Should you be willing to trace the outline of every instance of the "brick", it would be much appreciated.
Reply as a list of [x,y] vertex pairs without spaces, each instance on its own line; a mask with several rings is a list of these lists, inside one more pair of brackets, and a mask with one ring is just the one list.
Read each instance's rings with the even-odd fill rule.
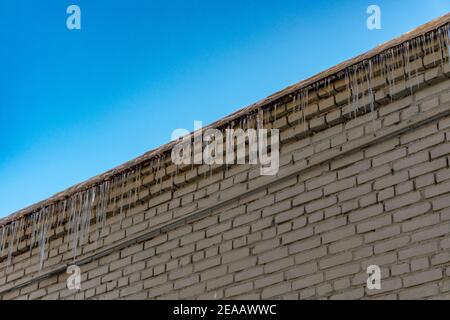
[[343,239],[350,236],[355,234],[355,227],[354,225],[350,225],[345,227],[336,229],[337,230],[330,231],[322,235],[322,239],[323,243],[328,243],[342,239]]
[[443,169],[437,172],[436,173],[436,182],[439,183],[444,182],[442,181],[449,180],[450,178],[450,169]]
[[322,197],[322,190],[320,189],[319,189],[312,191],[303,193],[293,199],[293,205],[296,206],[303,204],[316,199]]
[[320,237],[313,237],[315,238],[311,238],[304,240],[298,241],[290,245],[289,246],[289,254],[294,254],[300,252],[306,251],[306,250],[314,248],[320,245],[321,241]]
[[434,238],[437,238],[445,235],[450,234],[450,224],[446,223],[446,224],[439,225],[419,232],[415,232],[412,236],[412,241],[416,242],[420,241],[427,240]]
[[[361,262],[361,266],[363,270],[367,270],[367,267],[371,265],[377,265],[381,267],[386,265],[390,265],[395,262],[397,262],[397,255],[394,251],[393,253],[388,253],[380,255],[375,256]],[[367,278],[367,273],[363,276],[365,277],[364,281],[364,283]],[[383,276],[383,267],[382,269],[382,278]]]
[[393,165],[393,170],[397,171],[416,165],[423,162],[429,161],[429,153],[427,152],[421,152],[400,160],[396,161]]
[[331,206],[337,203],[337,199],[336,196],[330,196],[322,199],[311,202],[305,205],[305,211],[308,213],[314,212]]
[[322,233],[345,225],[347,220],[347,218],[343,216],[342,217],[332,218],[328,219],[321,223],[315,226],[314,232],[317,233]]
[[331,254],[340,252],[361,246],[363,242],[363,238],[361,237],[353,237],[338,241],[332,244],[330,244],[329,249],[329,253]]
[[250,211],[250,212],[267,206],[274,204],[275,200],[275,199],[274,195],[269,195],[265,197],[265,198],[257,200],[249,204],[248,203],[247,210]]
[[364,160],[356,163],[343,169],[338,171],[338,177],[340,180],[367,170],[371,167],[371,162],[368,160]]
[[390,104],[389,105],[385,107],[380,109],[380,116],[384,116],[388,114],[399,110],[405,108],[409,106],[413,103],[413,101],[411,97],[407,97],[403,99],[402,99]]
[[355,188],[349,189],[346,190],[338,194],[338,198],[339,202],[344,202],[351,199],[358,198],[372,191],[372,187],[370,183],[368,183],[361,186]]
[[402,290],[399,294],[399,299],[404,300],[408,300],[419,299],[431,296],[436,294],[440,291],[437,284],[428,284],[421,286],[412,288],[408,290]]
[[434,281],[442,278],[442,270],[440,269],[433,269],[435,270],[430,270],[418,273],[410,276],[406,276],[403,280],[404,286],[407,287],[415,286],[421,284],[428,282]]
[[286,247],[282,247],[278,249],[273,251],[273,252],[264,253],[264,254],[258,256],[258,264],[263,264],[279,259],[286,257],[288,254],[288,250]]
[[450,262],[450,253],[448,252],[444,252],[434,255],[431,259],[431,264],[433,265],[437,265],[446,263]]
[[430,153],[432,159],[438,158],[443,156],[446,155],[450,154],[450,143],[446,143],[441,145],[431,150]]
[[403,236],[398,238],[392,239],[375,244],[374,249],[374,253],[377,254],[386,252],[398,249],[399,248],[406,246],[409,242],[411,237],[407,236]]
[[403,134],[400,139],[401,144],[406,144],[411,142],[431,135],[437,132],[438,130],[436,125],[432,123],[432,125],[425,126],[416,130]]
[[319,263],[320,269],[323,269],[331,267],[345,263],[351,260],[352,256],[351,252],[347,252],[333,256],[329,258],[325,258],[319,261]]
[[326,255],[326,249],[325,247],[321,247],[315,249],[304,252],[298,253],[300,254],[295,255],[295,263],[297,264],[301,264],[318,258],[322,257]]
[[433,242],[421,245],[417,245],[413,247],[403,250],[399,251],[398,255],[400,260],[402,260],[422,255],[427,255],[427,254],[435,252],[437,249],[437,244],[434,242]]
[[387,225],[391,224],[392,220],[391,216],[389,215],[385,215],[368,221],[362,222],[357,225],[357,233],[363,233],[374,230]]
[[306,227],[304,228],[295,230],[295,231],[287,233],[282,236],[282,243],[283,245],[287,244],[306,238],[311,236],[314,234],[313,227]]
[[408,172],[404,171],[399,173],[398,173],[388,176],[382,178],[375,181],[374,185],[374,189],[377,190],[381,190],[400,183],[404,182],[408,180]]
[[342,168],[347,166],[353,164],[358,161],[363,160],[364,157],[363,152],[358,152],[332,161],[331,166],[331,170],[334,170]]
[[364,173],[362,173],[357,176],[358,184],[361,184],[374,179],[381,177],[390,173],[391,169],[389,165],[385,165],[368,171]]
[[286,279],[289,279],[287,280],[298,278],[306,275],[315,273],[318,269],[316,261],[311,263],[307,263],[299,266],[296,266],[285,271]]
[[359,272],[360,268],[359,263],[353,263],[355,264],[346,265],[335,268],[332,269],[325,272],[325,276],[326,280],[331,280],[342,277],[355,274]]
[[407,263],[403,263],[405,264],[393,265],[391,268],[391,272],[393,276],[395,276],[407,273],[410,271],[409,264]]
[[364,152],[366,158],[371,158],[375,156],[379,155],[392,150],[399,146],[399,140],[398,138],[394,138],[377,144],[366,149]]
[[267,287],[274,284],[282,282],[284,280],[283,273],[277,273],[275,274],[267,275],[262,278],[256,279],[255,282],[255,289],[257,289]]
[[335,182],[325,186],[324,190],[324,194],[326,195],[334,193],[353,187],[356,183],[356,179],[355,177],[351,177],[351,178],[346,179]]
[[[194,272],[202,271],[219,265],[220,263],[221,258],[219,257],[211,257],[213,258],[203,260],[199,262],[197,262],[194,266]],[[231,253],[227,253],[229,254],[223,256],[223,260],[222,258],[223,263],[234,261],[233,258],[234,257]]]
[[231,287],[225,290],[225,297],[230,297],[234,296],[251,291],[253,288],[253,283],[251,282],[247,282],[249,283],[240,284],[236,286]]
[[364,289],[362,288],[358,288],[356,289],[352,289],[352,290],[337,294],[331,296],[330,299],[333,300],[356,300],[362,298],[364,295]]
[[231,228],[231,221],[227,221],[225,222],[207,229],[206,234],[207,237],[210,237],[223,232]]
[[181,290],[179,294],[181,299],[183,299],[192,298],[201,294],[205,292],[206,283],[201,283],[196,285],[188,287],[182,290]]
[[264,266],[264,273],[267,273],[265,274],[276,272],[280,270],[285,269],[293,265],[294,265],[294,257],[288,257],[278,260],[274,261],[269,263]]
[[397,149],[390,152],[384,153],[384,154],[373,159],[372,162],[373,167],[376,167],[395,160],[402,158],[406,156],[407,152],[406,148],[399,148],[401,149]]
[[412,192],[414,193],[410,193],[396,197],[390,200],[387,200],[385,204],[385,209],[388,211],[393,210],[412,204],[420,201],[421,197],[420,193],[418,192]]
[[286,199],[300,194],[304,192],[305,191],[305,187],[303,183],[301,183],[299,184],[281,191],[276,194],[276,202],[279,202]]
[[414,184],[412,181],[409,181],[405,182],[395,186],[395,194],[399,195],[404,194],[410,192],[414,190]]
[[439,210],[448,207],[450,207],[450,197],[447,196],[449,195],[444,195],[446,196],[439,197],[433,200],[432,203],[433,210]]
[[431,207],[430,203],[426,202],[422,203],[421,203],[414,205],[408,207],[400,210],[394,213],[393,212],[393,216],[394,222],[399,222],[412,218],[416,216],[421,215],[427,212],[431,209]]
[[288,282],[275,285],[270,287],[264,288],[261,294],[261,298],[264,299],[275,297],[291,291],[292,290],[291,285],[291,283]]
[[393,198],[395,194],[395,190],[394,187],[390,187],[388,188],[387,188],[378,192],[377,196],[378,202],[382,202],[387,199]]
[[408,146],[408,153],[411,154],[418,152],[438,144],[444,141],[446,136],[442,133],[437,133],[435,134],[430,136],[422,139],[413,143],[409,145]]
[[402,225],[402,231],[405,232],[416,230],[431,225],[435,224],[439,222],[439,214],[431,214],[433,215],[428,215],[420,216],[408,221],[403,222]]
[[450,191],[450,181],[442,183],[441,183],[437,185],[428,187],[424,190],[424,194],[426,198],[429,198],[437,196],[445,193],[449,193]]
[[410,178],[413,178],[434,171],[441,169],[446,167],[446,159],[437,159],[437,160],[423,164],[417,166],[409,170]]
[[364,236],[364,240],[367,244],[372,242],[381,240],[392,237],[401,233],[401,227],[398,225],[391,225],[393,226],[388,226],[384,228],[379,229],[367,234]]
[[292,288],[293,290],[297,290],[305,288],[321,283],[324,279],[324,278],[323,274],[319,273],[320,274],[317,274],[305,277],[292,282]]
[[319,177],[317,177],[307,181],[306,184],[306,188],[308,191],[321,187],[330,183],[337,180],[336,172],[332,172]]
[[427,269],[429,266],[429,264],[428,257],[421,257],[423,258],[419,258],[411,260],[410,264],[411,268],[411,271],[415,271]]
[[301,216],[304,212],[304,207],[298,207],[293,209],[277,214],[275,217],[275,221],[277,224],[288,221],[292,220]]
[[223,287],[224,287],[233,283],[233,275],[229,274],[229,275],[222,276],[209,281],[206,283],[206,287],[208,291],[217,289]]

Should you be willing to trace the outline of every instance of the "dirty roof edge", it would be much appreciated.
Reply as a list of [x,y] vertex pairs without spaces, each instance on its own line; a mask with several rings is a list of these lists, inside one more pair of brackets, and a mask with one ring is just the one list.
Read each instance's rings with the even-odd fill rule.
[[[269,105],[286,96],[320,81],[328,77],[338,74],[348,68],[365,60],[370,59],[383,52],[441,27],[450,22],[450,12],[444,15],[418,27],[394,39],[384,43],[364,53],[340,63],[317,74],[285,88],[259,101],[241,109],[209,125],[205,129],[219,127],[265,106]],[[11,214],[0,220],[0,226],[10,223],[53,203],[60,201],[74,194],[107,180],[116,175],[126,171],[153,158],[155,158],[172,149],[177,141],[171,141],[161,146],[105,172],[68,188],[48,198]]]

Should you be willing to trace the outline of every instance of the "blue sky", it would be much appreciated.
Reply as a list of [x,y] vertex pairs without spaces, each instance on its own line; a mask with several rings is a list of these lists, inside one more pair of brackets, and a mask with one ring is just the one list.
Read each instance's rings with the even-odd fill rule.
[[[172,131],[177,128],[193,129],[193,120],[200,120],[207,124],[283,88],[374,47],[450,11],[450,0],[344,1],[193,0],[120,0],[41,0],[1,0],[0,8],[0,218],[109,169],[169,141]],[[366,27],[366,9],[371,3],[381,7],[382,29],[369,31]],[[81,30],[68,30],[66,26],[66,9],[71,3],[81,7]]]

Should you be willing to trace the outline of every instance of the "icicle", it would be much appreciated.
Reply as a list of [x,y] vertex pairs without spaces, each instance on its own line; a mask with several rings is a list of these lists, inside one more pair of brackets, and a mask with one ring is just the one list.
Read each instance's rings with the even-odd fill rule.
[[351,102],[351,96],[352,98],[351,89],[350,80],[349,76],[348,69],[345,69],[344,74],[344,80],[346,88],[347,94],[347,103],[350,108]]
[[350,80],[351,92],[351,107],[355,119],[357,114],[358,109],[359,97],[360,92],[359,89],[359,84],[358,80],[359,74],[359,65],[354,65],[352,69],[352,72]]
[[[233,151],[231,150],[234,145],[234,140],[233,142],[234,137],[232,134],[228,134],[228,133],[224,136],[226,136],[226,141],[225,160],[225,171],[228,172],[229,164],[227,160],[228,152],[229,149],[231,153]],[[228,126],[228,130],[230,130],[234,129],[234,121],[232,121]],[[234,161],[234,159],[232,159],[232,164]],[[227,131],[230,132],[232,131]]]
[[[418,48],[419,44],[418,43],[418,39],[415,39],[413,42],[414,59],[415,61],[418,57]],[[418,75],[419,67],[417,63],[415,63],[415,80],[417,88],[419,87],[419,77]]]
[[447,63],[450,63],[450,25],[447,25],[442,28],[443,47],[444,55],[447,54],[446,59],[447,57]]
[[450,65],[450,24],[449,26],[448,24],[443,27],[443,40],[447,49],[447,63],[449,63]]
[[259,109],[257,114],[256,115],[256,129],[258,130],[263,128],[263,110],[261,109]]
[[42,268],[45,256],[45,247],[47,238],[48,224],[48,219],[49,217],[48,212],[48,208],[46,208],[42,210],[41,216],[43,216],[42,221],[39,232],[38,244],[39,250],[39,269],[41,270]]
[[433,66],[436,66],[435,50],[434,41],[434,31],[433,31],[429,34],[428,35],[429,41],[431,49],[431,54],[433,58]]
[[[308,105],[308,88],[306,88],[302,90],[300,94],[300,104],[301,116],[303,124],[303,130],[305,133],[307,129],[306,126],[306,109]],[[299,120],[300,122],[300,117]]]
[[278,103],[275,103],[274,110],[274,121],[278,120],[277,119],[277,113]]
[[297,111],[296,98],[297,94],[298,93],[294,94],[293,99],[293,113],[297,113],[298,109]]
[[403,45],[403,49],[404,69],[404,73],[405,81],[407,84],[408,89],[409,89],[411,94],[413,93],[411,77],[410,57],[410,48],[409,50],[410,43],[406,41]]
[[[105,218],[106,212],[106,204],[105,204],[107,196],[106,183],[103,183],[99,185],[99,193],[96,211],[96,241],[97,243],[100,238],[100,230],[104,225],[106,217]],[[121,201],[121,211],[123,207],[123,201]],[[123,196],[122,194],[122,198],[123,200]],[[121,219],[122,221],[122,216]]]
[[118,212],[117,207],[117,192],[118,184],[120,181],[120,176],[114,176],[112,182],[112,188],[114,192],[111,192],[111,194],[114,194],[113,199],[113,204],[112,204],[114,215],[117,215]]
[[376,134],[375,119],[374,101],[374,97],[372,85],[373,71],[372,61],[368,59],[368,70],[366,70],[368,89],[368,93],[370,109],[372,121],[372,125],[374,134]]
[[156,179],[155,179],[157,184],[159,184],[160,188],[159,192],[161,193],[162,189],[161,182],[160,184],[161,175],[161,171],[160,173],[161,167],[161,157],[158,157],[157,168],[156,175]]
[[2,226],[0,230],[0,257],[4,256],[3,255],[6,242],[7,234],[7,226]]
[[83,204],[82,201],[83,197],[82,193],[79,193],[76,198],[79,198],[75,200],[75,211],[73,225],[73,232],[72,242],[73,258],[75,259],[77,255],[79,235],[80,223]]
[[[140,165],[137,169],[136,185],[135,190],[135,200],[136,202],[139,200],[139,196],[140,190],[142,184],[141,179],[141,167]],[[178,165],[176,165],[175,173],[177,176],[178,172]],[[171,185],[174,185],[174,181],[173,179],[173,184]]]
[[9,229],[9,238],[8,247],[7,266],[8,269],[11,264],[12,258],[12,254],[14,250],[14,246],[17,233],[18,221],[16,220],[11,223]]
[[332,95],[334,93],[334,89],[332,84],[331,77],[328,77],[327,80],[327,91],[329,95]]
[[[124,203],[123,205],[124,193],[124,186],[126,182],[127,173],[126,173],[122,175],[121,178],[122,181],[120,189],[120,220],[119,224],[121,225],[123,220],[123,211]],[[156,178],[155,179],[156,181]]]
[[392,101],[396,85],[395,78],[395,61],[394,50],[392,49],[389,50],[388,59],[389,61],[388,74],[389,94],[390,92],[391,101]]
[[131,198],[133,190],[134,182],[133,184],[133,179],[134,173],[130,171],[129,173],[131,178],[129,184],[130,184],[127,196],[128,206],[128,211],[130,210],[131,206]]

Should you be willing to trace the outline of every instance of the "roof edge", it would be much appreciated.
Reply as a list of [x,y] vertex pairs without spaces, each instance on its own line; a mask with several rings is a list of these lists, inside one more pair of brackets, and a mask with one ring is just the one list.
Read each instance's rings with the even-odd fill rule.
[[[405,42],[421,36],[445,25],[450,22],[450,12],[444,15],[418,27],[394,39],[384,43],[364,53],[340,63],[317,74],[285,88],[259,101],[241,109],[205,127],[204,129],[221,127],[221,126],[248,114],[252,113],[259,109],[272,104],[281,98],[319,82],[324,79],[332,76],[336,76],[348,68],[363,61],[374,57],[385,51],[402,44]],[[103,173],[95,176],[83,182],[74,185],[50,197],[11,214],[0,220],[0,226],[21,218],[36,211],[43,207],[62,200],[76,193],[92,187],[117,175],[132,169],[147,161],[160,156],[173,148],[177,141],[172,141],[145,153],[137,157]]]

